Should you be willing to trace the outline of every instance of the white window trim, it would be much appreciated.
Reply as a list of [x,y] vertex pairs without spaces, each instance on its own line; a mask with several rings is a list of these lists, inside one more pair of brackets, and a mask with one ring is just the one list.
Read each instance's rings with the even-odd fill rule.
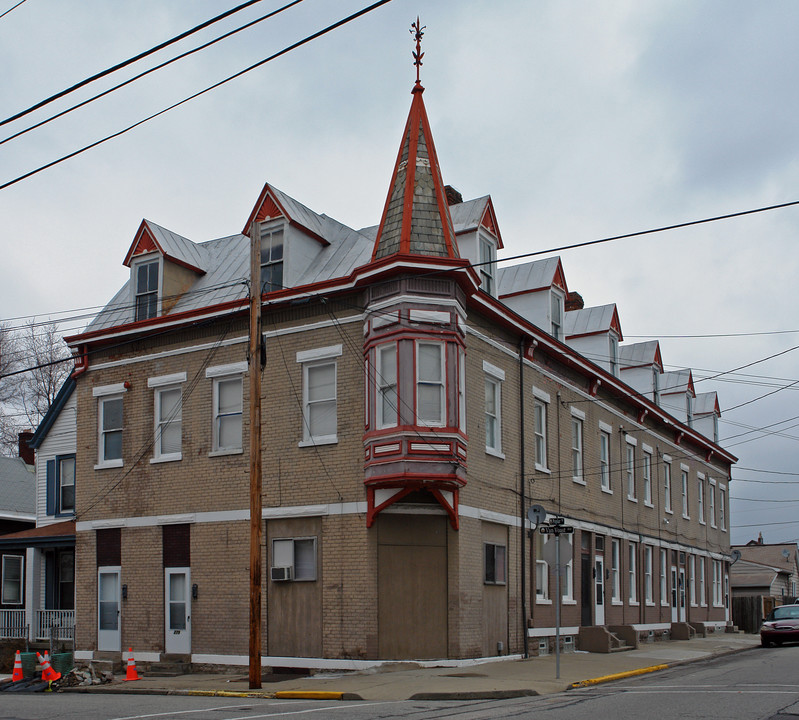
[[639,606],[638,590],[637,586],[638,578],[638,542],[628,541],[628,548],[627,556],[628,564],[627,572],[628,580],[628,597],[630,606]]
[[239,374],[242,375],[247,373],[248,369],[248,364],[245,360],[240,362],[232,363],[223,365],[210,367],[206,369],[205,375],[206,379],[216,378]]
[[[654,509],[653,477],[654,463],[654,449],[646,444],[642,444],[642,449],[644,460],[642,467],[642,479],[644,486],[644,491],[643,495],[644,505]],[[648,479],[646,475],[647,465],[645,461],[646,457],[649,457],[648,472]],[[649,497],[647,499],[647,493]]]
[[[689,485],[690,467],[684,464],[680,464],[680,483],[681,481],[680,491],[682,507],[682,517],[685,519],[690,519],[689,502]],[[685,483],[683,483],[683,472],[685,475]]]
[[688,559],[688,569],[689,595],[689,601],[690,607],[698,607],[697,599],[696,580],[696,557],[692,554]]
[[[415,364],[415,388],[416,424],[420,427],[445,427],[447,420],[446,414],[447,410],[446,402],[447,382],[447,369],[446,365],[447,361],[445,343],[440,341],[423,341],[419,340],[414,344],[415,356],[414,360]],[[419,389],[423,382],[420,379],[420,360],[419,362],[420,355],[419,351],[422,346],[426,346],[437,347],[440,354],[441,366],[441,377],[439,382],[441,389],[440,404],[439,409],[441,421],[432,421],[424,420],[419,417]],[[424,381],[424,384],[434,384],[428,381]]]
[[506,458],[502,450],[502,418],[501,414],[502,384],[505,380],[505,371],[484,360],[483,363],[483,370],[488,380],[492,383],[495,390],[496,420],[496,445],[492,447],[486,444],[485,449],[486,453],[502,459]]
[[670,599],[668,589],[668,550],[664,548],[660,548],[660,603],[661,607],[668,607],[670,604]]
[[[396,342],[389,342],[377,346],[374,353],[375,361],[375,429],[381,429],[397,427],[399,422],[399,388],[398,347]],[[397,407],[394,408],[393,419],[387,422],[382,413],[383,389],[389,385],[381,385],[381,379],[383,375],[382,361],[381,359],[383,350],[389,350],[393,352],[394,358],[394,370],[395,374],[393,382],[397,399]]]
[[[698,521],[700,525],[706,525],[706,507],[707,503],[706,478],[703,473],[697,472],[697,509]],[[699,488],[701,485],[702,491],[700,495]]]
[[[244,390],[243,371],[239,369],[243,364],[245,372],[247,367],[246,362],[212,368],[207,368],[206,377],[213,380],[211,416],[212,426],[211,430],[212,436],[212,450],[208,453],[208,457],[215,457],[242,454],[244,442],[244,402]],[[217,421],[218,417],[217,412],[219,405],[218,388],[221,381],[232,380],[235,376],[240,376],[242,397],[242,428],[241,447],[219,448],[218,426]],[[209,371],[215,371],[209,376]]]
[[[611,574],[609,578],[611,582],[611,605],[618,606],[623,606],[624,602],[621,595],[622,587],[621,575],[622,571],[621,554],[621,541],[616,538],[611,538],[610,567]],[[615,549],[615,559],[616,565],[614,568],[614,547]]]
[[[0,569],[0,591],[2,591],[2,597],[0,597],[0,602],[5,605],[23,606],[25,602],[25,559],[24,555],[10,554],[2,555],[2,566]],[[6,575],[6,562],[11,560],[18,561],[19,567],[19,601],[11,601],[5,597]]]
[[644,544],[644,586],[645,604],[653,608],[656,604],[654,599],[655,595],[654,572],[654,547],[649,544]]
[[[97,464],[93,465],[95,470],[124,467],[124,458],[112,459],[109,460],[104,458],[103,447],[103,428],[104,406],[105,402],[111,401],[117,399],[123,400],[123,395],[127,390],[124,384],[117,384],[108,386],[98,387],[93,389],[93,395],[98,398],[97,409],[97,436],[98,440],[97,451]],[[123,417],[122,436],[124,442],[124,400],[123,403]]]
[[296,362],[302,365],[302,425],[303,439],[298,443],[298,447],[313,447],[321,445],[334,444],[338,442],[337,432],[332,434],[315,436],[311,434],[309,415],[308,382],[308,372],[311,367],[333,364],[334,370],[334,398],[336,406],[336,429],[338,425],[338,364],[335,360],[342,355],[342,344],[296,352]]
[[706,561],[704,557],[700,557],[699,560],[700,569],[699,574],[699,607],[707,607],[706,590]]
[[[577,420],[579,424],[579,448],[575,447],[575,435],[572,431],[572,442],[571,446],[572,454],[572,481],[578,484],[586,485],[585,476],[585,423],[586,415],[583,411],[570,406],[570,416],[572,420]],[[579,474],[574,474],[574,453],[579,452]],[[572,429],[576,426],[572,425]]]
[[[716,490],[717,484],[716,479],[708,478],[708,484],[707,486],[708,490],[707,505],[710,527],[715,529],[717,528],[716,517]],[[713,488],[712,493],[711,492],[711,487]]]
[[[182,420],[183,408],[183,400],[181,383],[186,381],[186,372],[167,376],[148,379],[148,387],[155,389],[154,396],[154,442],[153,447],[154,455],[149,462],[153,464],[178,461],[182,460],[182,436],[183,424]],[[161,411],[161,402],[162,392],[176,389],[181,390],[180,405],[181,451],[176,453],[162,453],[161,448],[161,430],[159,426],[162,422]]]
[[134,322],[141,322],[136,319],[139,293],[138,292],[138,267],[142,265],[154,263],[158,263],[158,286],[156,290],[156,312],[155,317],[159,317],[162,313],[163,277],[164,264],[162,255],[154,250],[148,253],[136,256],[131,263],[130,267],[131,271],[131,288],[132,298],[131,303],[133,310],[133,314]]
[[727,532],[727,517],[726,506],[727,488],[726,484],[718,483],[719,497],[719,525],[722,532]]
[[[662,458],[664,466],[664,513],[673,514],[673,486],[674,478],[672,470],[672,460],[671,456],[664,454]],[[665,466],[668,466],[668,476],[669,480],[668,485],[668,492],[666,492],[666,474]]]
[[[611,431],[606,429],[610,426],[600,422],[600,438],[599,442],[600,456],[600,491],[613,496],[612,482],[611,461],[611,446],[612,436]],[[603,484],[602,472],[603,468],[602,461],[602,438],[607,438],[607,485]]]
[[[633,502],[638,503],[637,494],[637,479],[635,475],[635,448],[637,445],[637,439],[627,435],[625,439],[624,472],[624,476],[627,494],[627,500]],[[632,463],[629,462],[629,452],[632,447]],[[632,484],[630,481],[630,473],[632,473]]]
[[[549,409],[551,398],[550,394],[534,386],[532,390],[534,398],[534,419],[535,421],[535,410],[536,402],[543,404],[544,414],[543,432],[541,434],[543,441],[543,452],[545,464],[540,464],[537,460],[537,453],[534,446],[535,462],[535,469],[540,472],[551,474],[548,464],[547,432],[548,432],[547,424]],[[534,438],[537,444],[537,429],[534,421]]]

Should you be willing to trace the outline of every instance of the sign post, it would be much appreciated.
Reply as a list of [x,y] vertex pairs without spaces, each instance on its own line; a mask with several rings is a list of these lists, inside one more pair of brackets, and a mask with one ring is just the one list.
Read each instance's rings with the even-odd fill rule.
[[560,679],[560,635],[561,587],[561,574],[564,564],[562,561],[560,549],[560,536],[563,534],[574,534],[574,527],[565,525],[565,519],[561,517],[554,517],[549,520],[549,525],[540,525],[538,529],[540,534],[545,535],[555,535],[555,546],[554,561],[556,573],[556,595],[555,604],[556,626],[556,642],[555,646],[556,666],[556,679]]

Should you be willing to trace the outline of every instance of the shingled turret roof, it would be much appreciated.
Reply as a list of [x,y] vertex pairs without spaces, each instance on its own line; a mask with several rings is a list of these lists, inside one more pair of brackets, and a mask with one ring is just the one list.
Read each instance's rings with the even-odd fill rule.
[[444,187],[428,119],[422,98],[423,88],[418,83],[413,90],[413,98],[391,182],[388,196],[377,235],[372,259],[377,260],[394,255],[416,255],[455,258],[459,257]]

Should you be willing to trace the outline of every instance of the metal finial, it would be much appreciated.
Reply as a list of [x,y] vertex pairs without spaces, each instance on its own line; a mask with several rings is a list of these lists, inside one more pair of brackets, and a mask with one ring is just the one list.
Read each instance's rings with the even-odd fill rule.
[[412,54],[414,58],[414,64],[416,67],[416,81],[414,91],[423,90],[420,80],[420,68],[422,64],[422,59],[425,55],[421,50],[421,42],[426,26],[421,26],[418,15],[416,22],[412,23],[410,31],[414,37],[416,44],[416,49]]

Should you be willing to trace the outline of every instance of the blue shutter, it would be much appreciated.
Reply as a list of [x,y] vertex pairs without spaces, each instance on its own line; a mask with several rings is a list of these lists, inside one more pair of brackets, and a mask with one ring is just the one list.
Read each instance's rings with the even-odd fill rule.
[[46,466],[46,515],[54,515],[56,511],[56,461],[53,459],[47,461]]

